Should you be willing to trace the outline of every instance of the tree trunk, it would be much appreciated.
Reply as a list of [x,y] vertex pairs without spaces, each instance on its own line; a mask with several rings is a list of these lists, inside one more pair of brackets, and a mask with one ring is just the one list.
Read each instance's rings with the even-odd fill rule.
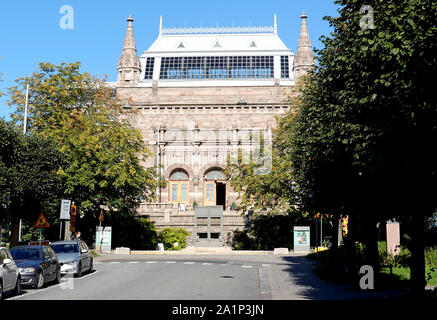
[[19,220],[21,220],[13,215],[12,214],[11,221],[11,228],[10,247],[11,247],[15,246],[19,244]]
[[339,216],[338,214],[334,214],[333,216],[333,220],[332,237],[331,236],[332,242],[331,250],[333,253],[337,252],[337,251],[339,244],[338,238],[339,220]]
[[368,265],[372,266],[372,269],[373,267],[375,273],[378,271],[379,267],[379,257],[377,237],[378,236],[377,229],[377,223],[375,218],[371,216],[369,223],[367,227],[368,235],[367,239],[365,246],[365,260]]
[[425,275],[425,267],[424,244],[424,215],[421,214],[413,218],[413,230],[411,248],[411,260],[410,271],[411,291],[415,297],[423,296],[426,284]]

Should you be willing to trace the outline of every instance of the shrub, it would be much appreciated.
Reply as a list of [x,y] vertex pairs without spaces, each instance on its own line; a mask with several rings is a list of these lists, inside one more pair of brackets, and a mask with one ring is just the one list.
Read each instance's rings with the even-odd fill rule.
[[[159,237],[159,241],[163,243],[164,245],[165,250],[181,250],[181,249],[186,247],[186,241],[187,237],[189,234],[189,232],[181,228],[165,228],[160,232]],[[178,244],[175,246],[176,242]]]
[[255,240],[251,234],[249,232],[236,230],[234,233],[233,244],[233,248],[237,250],[255,250],[256,248]]

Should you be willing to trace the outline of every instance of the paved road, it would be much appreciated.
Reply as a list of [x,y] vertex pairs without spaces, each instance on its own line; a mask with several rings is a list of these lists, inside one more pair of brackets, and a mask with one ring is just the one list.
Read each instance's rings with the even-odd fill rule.
[[172,300],[186,299],[190,300],[227,299],[235,300],[242,299],[247,300],[260,299],[258,267],[252,264],[237,263],[230,261],[217,261],[193,259],[187,260],[163,259],[165,260],[131,258],[127,260],[96,262],[94,266],[95,271],[78,279],[64,277],[60,285],[51,285],[42,290],[28,289],[20,296],[10,298],[24,300],[32,299],[55,300],[99,299],[108,300],[136,300],[140,299],[149,300],[159,299]]
[[94,272],[85,275],[78,279],[64,276],[61,284],[48,286],[43,289],[24,289],[23,295],[8,298],[12,300],[114,300],[236,300],[258,300],[263,299],[286,300],[308,300],[380,298],[391,297],[392,293],[369,292],[353,290],[340,286],[328,284],[321,280],[311,271],[312,267],[311,262],[303,257],[264,255],[245,256],[225,255],[128,255],[124,256],[106,255],[95,259]]

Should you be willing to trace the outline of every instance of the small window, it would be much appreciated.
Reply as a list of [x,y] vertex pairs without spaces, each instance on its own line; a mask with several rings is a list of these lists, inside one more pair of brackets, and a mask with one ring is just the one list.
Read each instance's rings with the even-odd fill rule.
[[181,169],[176,169],[178,170],[174,170],[170,176],[169,180],[174,181],[185,181],[189,180],[189,178],[188,174],[185,170]]
[[226,177],[224,173],[220,170],[214,169],[216,170],[212,170],[206,173],[205,176],[206,180],[226,180]]

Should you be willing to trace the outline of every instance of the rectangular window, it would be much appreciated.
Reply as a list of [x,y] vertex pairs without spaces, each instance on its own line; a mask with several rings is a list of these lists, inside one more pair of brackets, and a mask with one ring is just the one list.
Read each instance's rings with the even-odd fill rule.
[[148,57],[147,59],[146,57],[146,61],[145,72],[144,79],[149,80],[153,78],[154,61],[154,57]]
[[177,202],[178,198],[177,200],[178,196],[177,198],[178,191],[177,188],[178,190],[178,185],[176,184],[172,184],[171,187],[171,196],[172,202]]
[[289,78],[289,57],[287,56],[281,56],[281,78]]
[[163,57],[161,61],[160,79],[242,79],[265,78],[273,78],[273,56],[227,56],[223,57]]
[[170,198],[172,203],[188,203],[189,194],[188,183],[189,182],[177,182],[173,183],[173,181],[170,185]]
[[186,202],[187,200],[187,186],[188,188],[187,184],[182,184],[181,187],[181,202]]

